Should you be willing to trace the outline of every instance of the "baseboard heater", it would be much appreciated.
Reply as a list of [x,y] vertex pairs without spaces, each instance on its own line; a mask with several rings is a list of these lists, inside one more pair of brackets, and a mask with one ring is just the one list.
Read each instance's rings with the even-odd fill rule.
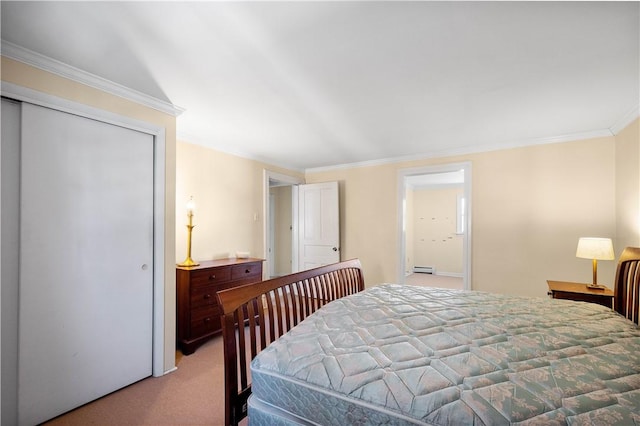
[[413,271],[415,273],[435,274],[436,272],[435,267],[431,266],[414,266]]

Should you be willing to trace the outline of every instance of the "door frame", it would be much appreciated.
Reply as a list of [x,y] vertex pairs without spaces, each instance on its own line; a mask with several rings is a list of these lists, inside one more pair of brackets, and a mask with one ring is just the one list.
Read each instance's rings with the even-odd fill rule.
[[56,110],[145,133],[154,136],[154,165],[153,248],[153,301],[152,372],[153,376],[158,377],[174,369],[165,372],[164,368],[165,354],[165,256],[165,194],[166,190],[165,177],[165,158],[166,136],[164,127],[117,114],[13,84],[3,81],[0,90],[2,96]]
[[471,162],[459,162],[439,165],[400,169],[398,171],[398,228],[398,241],[397,276],[397,282],[402,284],[405,282],[406,236],[405,232],[406,226],[406,214],[405,210],[406,202],[406,191],[407,187],[406,182],[408,177],[429,174],[434,174],[452,172],[463,170],[464,174],[463,192],[465,199],[465,232],[463,236],[463,288],[467,290],[471,290],[471,246],[472,224],[471,214],[472,210],[471,171]]
[[298,251],[297,246],[298,226],[297,203],[297,185],[306,183],[303,178],[291,176],[265,169],[263,171],[263,249],[266,265],[263,269],[263,279],[269,279],[268,275],[271,268],[270,262],[273,257],[268,254],[269,242],[271,237],[270,232],[270,181],[274,181],[286,185],[292,185],[292,252],[292,272],[297,271]]

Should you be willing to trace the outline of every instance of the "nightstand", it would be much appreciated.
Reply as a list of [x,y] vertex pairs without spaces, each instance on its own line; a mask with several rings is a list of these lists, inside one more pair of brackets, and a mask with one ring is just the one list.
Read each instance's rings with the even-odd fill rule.
[[614,292],[608,288],[601,290],[595,290],[587,288],[587,284],[581,283],[547,280],[549,290],[548,294],[553,298],[558,299],[564,299],[578,301],[582,301],[599,304],[613,309]]

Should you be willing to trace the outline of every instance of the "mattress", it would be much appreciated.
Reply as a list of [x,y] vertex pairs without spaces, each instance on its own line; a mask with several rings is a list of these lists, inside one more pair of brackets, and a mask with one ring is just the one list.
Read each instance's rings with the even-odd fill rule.
[[249,404],[249,425],[304,424],[342,425],[376,425],[425,424],[430,425],[575,424],[640,425],[640,328],[610,309],[595,304],[543,298],[526,298],[479,292],[424,288],[389,284],[372,288],[327,304],[262,351],[252,362],[252,394]]

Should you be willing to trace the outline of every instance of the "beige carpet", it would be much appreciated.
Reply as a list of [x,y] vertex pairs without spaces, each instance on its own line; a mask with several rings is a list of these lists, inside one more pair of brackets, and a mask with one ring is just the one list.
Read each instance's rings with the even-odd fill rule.
[[[111,426],[164,425],[224,425],[224,393],[222,337],[217,336],[196,350],[193,355],[185,356],[178,352],[177,370],[164,376],[156,378],[150,377],[49,421],[45,425],[107,425]],[[241,424],[247,425],[247,418]]]
[[418,273],[413,273],[405,277],[405,284],[418,286],[454,289],[463,289],[463,281],[461,277],[456,277]]

